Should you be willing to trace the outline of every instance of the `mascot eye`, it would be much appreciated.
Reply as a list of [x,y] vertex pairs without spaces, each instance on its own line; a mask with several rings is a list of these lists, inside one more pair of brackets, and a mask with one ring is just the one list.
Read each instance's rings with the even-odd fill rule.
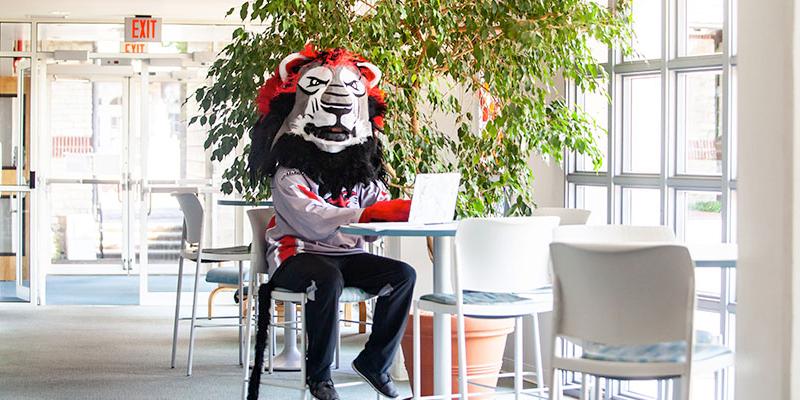
[[327,83],[327,81],[322,80],[312,77],[308,77],[308,87],[314,87],[319,86],[323,84]]
[[347,85],[347,86],[355,90],[358,90],[359,88],[359,81],[352,81],[345,84]]

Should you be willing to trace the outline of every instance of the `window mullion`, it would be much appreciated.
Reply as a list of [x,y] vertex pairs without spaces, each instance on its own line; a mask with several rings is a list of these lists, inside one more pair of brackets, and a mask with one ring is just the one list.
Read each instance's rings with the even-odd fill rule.
[[663,61],[660,68],[661,80],[661,166],[659,187],[661,191],[661,213],[660,220],[662,224],[667,224],[668,193],[667,180],[671,172],[671,168],[670,155],[674,152],[671,152],[670,139],[670,113],[672,101],[671,91],[672,81],[670,77],[669,65],[672,58],[671,37],[674,33],[670,24],[672,13],[671,0],[661,0],[662,14],[662,43],[661,56]]

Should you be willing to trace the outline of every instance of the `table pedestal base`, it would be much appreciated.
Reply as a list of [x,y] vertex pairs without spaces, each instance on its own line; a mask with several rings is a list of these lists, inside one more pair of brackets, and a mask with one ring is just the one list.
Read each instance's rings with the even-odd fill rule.
[[[297,330],[290,326],[284,328],[284,345],[282,351],[273,358],[273,370],[278,371],[300,371],[302,359],[301,354],[297,346]],[[289,303],[284,306],[284,321],[296,321],[296,309],[294,304]]]

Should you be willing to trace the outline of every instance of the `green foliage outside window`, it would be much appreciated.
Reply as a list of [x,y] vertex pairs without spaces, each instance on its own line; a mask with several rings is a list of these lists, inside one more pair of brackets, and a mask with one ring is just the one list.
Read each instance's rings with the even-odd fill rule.
[[[251,24],[266,26],[265,30],[236,29],[232,40],[209,69],[210,84],[194,93],[203,113],[190,121],[202,124],[209,132],[205,147],[212,150],[212,161],[235,157],[231,167],[224,172],[222,189],[224,193],[241,192],[246,199],[262,199],[269,196],[268,182],[251,182],[247,172],[248,143],[241,152],[236,150],[258,117],[255,101],[257,90],[285,55],[301,50],[307,42],[320,49],[342,47],[361,54],[384,71],[381,87],[386,93],[388,109],[383,137],[393,196],[407,194],[417,172],[460,171],[463,184],[458,204],[458,216],[527,215],[534,206],[531,193],[534,174],[528,164],[534,152],[560,161],[567,150],[589,155],[599,169],[602,155],[594,140],[598,125],[579,107],[572,107],[558,97],[563,91],[563,77],[583,91],[602,91],[607,74],[597,63],[590,50],[591,42],[614,46],[627,53],[632,39],[630,0],[618,0],[612,9],[588,0],[527,0],[519,1],[473,0],[404,1],[392,0],[254,0],[228,12]],[[475,99],[481,90],[497,104],[498,114],[481,129],[477,129]]]

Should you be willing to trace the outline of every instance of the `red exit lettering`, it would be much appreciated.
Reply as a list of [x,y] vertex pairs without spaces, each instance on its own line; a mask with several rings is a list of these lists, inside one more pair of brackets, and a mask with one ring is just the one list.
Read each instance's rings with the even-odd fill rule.
[[158,22],[154,19],[133,19],[131,27],[131,36],[136,39],[151,39],[155,38],[156,34],[156,24]]
[[123,52],[128,53],[144,53],[145,51],[145,43],[124,43]]

